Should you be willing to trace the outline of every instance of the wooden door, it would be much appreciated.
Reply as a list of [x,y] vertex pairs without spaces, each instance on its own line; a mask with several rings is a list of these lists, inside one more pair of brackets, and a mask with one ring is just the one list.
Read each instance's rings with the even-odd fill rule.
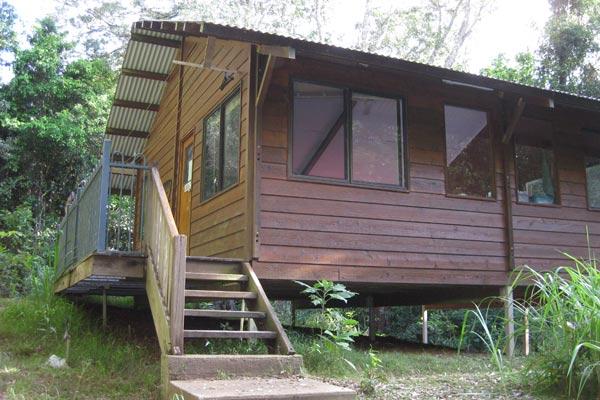
[[180,162],[179,171],[181,171],[178,187],[178,205],[177,209],[178,217],[178,227],[179,233],[189,236],[190,232],[190,224],[192,185],[193,157],[194,134],[188,136],[180,143]]

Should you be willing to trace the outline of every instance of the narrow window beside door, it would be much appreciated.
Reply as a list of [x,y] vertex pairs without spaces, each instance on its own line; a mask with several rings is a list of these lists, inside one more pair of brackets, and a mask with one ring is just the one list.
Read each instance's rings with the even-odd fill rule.
[[202,184],[202,200],[208,199],[220,192],[236,184],[239,178],[240,117],[241,113],[241,95],[239,88],[233,94],[204,120],[203,137]]

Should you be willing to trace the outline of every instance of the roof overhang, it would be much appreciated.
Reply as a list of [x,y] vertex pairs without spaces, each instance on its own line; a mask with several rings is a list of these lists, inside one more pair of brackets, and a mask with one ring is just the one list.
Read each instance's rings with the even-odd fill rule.
[[528,97],[545,98],[552,107],[566,107],[600,113],[600,100],[568,93],[529,86],[425,64],[299,39],[241,28],[205,22],[141,21],[133,24],[129,43],[125,55],[122,70],[118,80],[115,98],[110,114],[106,133],[108,138],[113,139],[113,151],[130,157],[141,153],[155,117],[169,77],[183,40],[186,36],[209,37],[224,40],[232,40],[250,43],[266,48],[277,46],[276,51],[288,54],[288,59],[299,55],[353,66],[372,67],[393,71],[399,71],[438,79],[447,84],[479,88],[500,93],[511,93],[518,97]]

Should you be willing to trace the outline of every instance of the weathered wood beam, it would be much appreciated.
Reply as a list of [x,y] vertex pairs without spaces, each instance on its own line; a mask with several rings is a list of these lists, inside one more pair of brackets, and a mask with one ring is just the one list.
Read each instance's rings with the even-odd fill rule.
[[257,107],[261,107],[264,103],[270,84],[275,63],[276,59],[274,56],[269,55],[267,61],[261,82],[257,92],[256,103]]
[[213,59],[215,51],[216,41],[215,37],[211,36],[207,37],[207,42],[205,50],[203,65],[210,67],[212,64]]
[[204,69],[208,69],[220,72],[223,72],[231,74],[236,74],[239,72],[236,70],[232,70],[218,67],[214,66],[209,66],[202,64],[194,63],[183,61],[177,60],[173,60],[173,64],[185,66],[195,68]]
[[502,137],[502,143],[506,144],[510,141],[514,133],[516,127],[518,123],[525,108],[525,102],[521,96],[516,103],[515,109],[511,117],[511,119]]
[[110,128],[110,127],[106,129],[106,134],[109,135],[123,136],[139,138],[146,138],[149,136],[149,132],[143,131],[131,130],[115,128]]
[[169,75],[165,74],[148,71],[131,69],[121,69],[121,75],[141,78],[154,80],[165,81],[167,80]]
[[260,54],[269,55],[269,56],[285,58],[290,59],[296,59],[296,53],[294,48],[289,46],[262,45],[257,45],[257,52]]
[[514,355],[515,348],[514,313],[514,303],[512,287],[506,286],[501,289],[501,296],[504,302],[505,326],[505,334],[507,341],[505,352],[506,356],[510,359],[512,359]]
[[422,319],[422,344],[428,344],[428,311],[425,305],[421,307]]
[[135,41],[138,42],[151,44],[168,47],[175,48],[179,48],[181,42],[178,40],[168,39],[151,36],[141,34],[131,33],[131,41]]
[[118,99],[113,100],[113,106],[116,106],[128,108],[138,109],[150,111],[154,111],[155,112],[159,110],[159,104],[146,103],[142,102],[131,101]]

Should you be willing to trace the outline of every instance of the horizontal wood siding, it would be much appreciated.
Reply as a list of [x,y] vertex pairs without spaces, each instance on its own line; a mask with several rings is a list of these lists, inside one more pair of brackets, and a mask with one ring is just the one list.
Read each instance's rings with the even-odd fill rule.
[[[250,45],[239,42],[217,40],[212,61],[212,65],[222,68],[239,71],[233,80],[222,91],[219,87],[223,81],[223,73],[213,70],[185,66],[182,78],[182,97],[180,117],[180,137],[182,138],[193,132],[194,138],[194,163],[193,168],[189,247],[189,255],[241,258],[249,259],[249,254],[246,224],[246,182],[249,84],[249,63]],[[241,86],[241,110],[240,167],[239,183],[206,201],[201,202],[201,170],[203,142],[203,121],[228,95]],[[177,147],[175,142],[178,100],[178,73],[174,73],[170,80],[162,100],[159,113],[154,123],[146,151],[150,161],[157,161],[163,181],[173,179],[174,157]],[[206,38],[187,38],[184,45],[185,53],[183,59],[188,62],[201,64],[204,60]]]
[[[587,209],[586,188],[586,179],[584,165],[584,147],[581,137],[582,121],[567,110],[558,109],[548,116],[553,126],[553,132],[544,132],[549,137],[553,137],[558,170],[560,205],[552,206],[521,204],[513,204],[513,219],[515,250],[515,262],[517,266],[528,265],[537,269],[547,269],[562,265],[569,264],[560,252],[566,252],[573,256],[587,258],[589,253],[597,253],[600,248],[600,212]],[[527,123],[524,121],[517,126],[515,135],[532,133],[526,131]],[[513,201],[516,201],[516,192],[513,191]],[[586,228],[589,232],[589,250]],[[512,162],[510,167],[514,169]]]
[[[452,94],[452,101],[468,99],[460,90],[449,92],[438,83],[405,76],[331,65],[326,63],[299,59],[276,69],[263,111],[262,124],[260,175],[260,251],[258,260],[254,265],[259,276],[268,279],[330,279],[351,282],[418,283],[445,284],[500,284],[505,281],[507,266],[503,206],[502,201],[470,200],[446,196],[444,182],[444,157],[443,100]],[[305,181],[288,177],[288,135],[290,98],[289,81],[291,76],[305,79],[347,85],[368,91],[397,94],[406,100],[409,162],[409,191],[377,189]],[[502,198],[502,170],[499,152],[496,156],[496,180],[498,199]],[[500,100],[487,97],[474,102],[473,106],[488,106],[495,114]]]

